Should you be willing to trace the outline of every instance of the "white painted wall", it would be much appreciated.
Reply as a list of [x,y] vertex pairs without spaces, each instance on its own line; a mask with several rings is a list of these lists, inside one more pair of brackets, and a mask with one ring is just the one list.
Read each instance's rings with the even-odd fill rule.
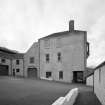
[[[78,33],[66,33],[67,35],[59,37],[55,37],[40,39],[39,44],[40,42],[40,77],[46,77],[46,71],[51,71],[52,73],[52,79],[58,81],[68,82],[72,82],[73,76],[73,72],[71,71],[84,71],[86,66],[86,35],[84,35],[84,32],[78,32],[80,33],[76,32]],[[46,63],[45,57],[45,53],[46,54],[49,53],[50,55],[50,63]],[[57,60],[57,53],[60,52],[61,52],[62,60],[63,61],[59,62]],[[46,39],[49,40],[50,44],[49,42],[50,47],[49,48],[45,48],[45,47],[44,43]],[[63,80],[59,80],[59,71],[63,71],[64,73]],[[58,48],[57,43],[58,39],[56,38],[60,38],[60,44],[61,44]]]
[[[101,67],[95,70],[95,72],[94,72],[94,91],[97,96],[102,104],[102,105],[105,105],[105,65],[100,67]],[[99,74],[100,74],[100,77],[99,77]],[[99,73],[100,72],[100,73]]]
[[73,105],[78,95],[78,88],[73,88],[75,89],[70,90],[65,97],[60,97],[51,105]]
[[92,75],[86,78],[86,84],[89,86],[93,86],[93,75]]

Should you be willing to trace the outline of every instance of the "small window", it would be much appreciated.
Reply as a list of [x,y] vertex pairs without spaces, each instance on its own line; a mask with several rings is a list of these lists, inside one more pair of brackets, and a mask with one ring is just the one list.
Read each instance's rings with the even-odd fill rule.
[[62,38],[57,38],[56,41],[56,47],[59,48],[62,46],[61,39]]
[[20,60],[16,60],[16,63],[18,66],[20,62],[18,61]]
[[20,69],[16,69],[16,72],[20,72]]
[[49,59],[49,54],[46,54],[46,63],[49,63],[50,57]]
[[63,79],[63,71],[59,71],[59,79]]
[[46,48],[50,48],[50,41],[51,40],[47,39],[45,40],[44,41],[44,47]]
[[50,78],[52,74],[52,72],[46,72],[46,78]]
[[58,55],[58,61],[61,61],[61,53],[60,52],[56,55]]
[[6,59],[1,59],[1,62],[4,63],[6,62]]
[[30,63],[34,63],[34,57],[30,57]]

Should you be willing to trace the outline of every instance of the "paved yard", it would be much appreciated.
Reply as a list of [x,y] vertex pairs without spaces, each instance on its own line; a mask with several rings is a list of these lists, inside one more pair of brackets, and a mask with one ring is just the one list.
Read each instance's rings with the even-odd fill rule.
[[78,96],[75,103],[73,104],[76,105],[101,105],[101,104],[97,98],[96,95],[89,91],[90,92],[84,92],[86,91],[83,92],[81,91]]
[[[92,88],[90,87],[86,87],[85,85],[75,84],[66,84],[54,82],[45,81],[43,80],[27,79],[8,77],[0,77],[0,105],[51,105],[55,100],[61,96],[65,96],[69,90],[75,87],[78,87],[80,91],[80,93],[83,92],[83,93],[85,92],[93,94],[92,92]],[[93,105],[100,105],[98,104],[90,104]],[[80,105],[84,105],[86,104],[82,104]],[[85,95],[84,97],[86,97]],[[79,101],[78,99],[77,101]],[[76,103],[75,105],[77,105]],[[89,103],[89,100],[88,101]]]

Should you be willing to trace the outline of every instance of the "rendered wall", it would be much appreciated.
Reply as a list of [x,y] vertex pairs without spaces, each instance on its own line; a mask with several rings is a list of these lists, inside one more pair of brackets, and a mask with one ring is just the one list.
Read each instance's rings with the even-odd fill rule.
[[[57,81],[72,82],[73,76],[73,71],[83,71],[85,70],[86,62],[86,35],[85,37],[84,32],[78,32],[80,33],[76,32],[78,33],[67,33],[69,34],[61,37],[55,37],[47,39],[49,40],[50,40],[50,48],[45,48],[44,43],[44,42],[46,39],[41,39],[39,43],[40,43],[40,77],[46,77],[46,71],[51,71],[52,73],[52,79]],[[50,55],[50,62],[46,64],[45,55],[47,53],[51,54]],[[57,53],[60,52],[61,52],[62,57],[62,61],[60,62],[57,61]],[[64,76],[63,80],[59,80],[59,71],[63,71],[64,72]],[[58,42],[57,38],[60,38],[61,42],[59,43],[61,44],[58,48],[57,44]]]
[[102,104],[103,105],[105,105],[105,65],[95,70],[94,75],[94,91],[96,95]]

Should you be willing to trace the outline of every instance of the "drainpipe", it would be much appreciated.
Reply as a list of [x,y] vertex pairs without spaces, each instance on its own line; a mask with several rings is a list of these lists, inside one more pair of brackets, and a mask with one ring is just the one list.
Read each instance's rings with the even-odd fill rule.
[[24,76],[24,68],[25,70],[24,65],[24,56],[22,60],[23,60],[23,78]]
[[94,71],[93,73],[93,93],[94,91]]

